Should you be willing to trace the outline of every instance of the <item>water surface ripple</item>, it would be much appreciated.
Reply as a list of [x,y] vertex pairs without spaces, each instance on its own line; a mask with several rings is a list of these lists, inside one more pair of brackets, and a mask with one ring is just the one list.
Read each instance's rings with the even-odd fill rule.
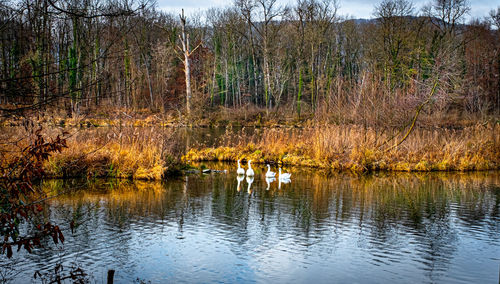
[[[257,175],[249,190],[245,179],[238,190],[236,176],[231,174],[192,175],[181,179],[159,183],[120,181],[97,181],[88,185],[87,189],[62,195],[52,200],[46,214],[65,228],[65,246],[54,246],[47,240],[45,249],[38,249],[33,254],[19,253],[11,260],[0,258],[0,277],[14,283],[32,282],[34,271],[50,272],[58,262],[68,268],[73,264],[82,268],[91,275],[91,282],[105,283],[107,269],[116,269],[116,283],[127,283],[140,280],[156,283],[306,283],[351,283],[498,283],[500,260],[500,176],[498,172],[463,174],[381,174],[362,176],[340,174],[327,177],[306,170],[286,169],[294,174],[291,184],[271,183],[268,190],[266,180]],[[46,181],[43,186],[50,192],[61,192],[75,185],[74,181]],[[72,235],[67,224],[74,219],[78,226]],[[228,168],[232,165],[217,164],[213,167]]]

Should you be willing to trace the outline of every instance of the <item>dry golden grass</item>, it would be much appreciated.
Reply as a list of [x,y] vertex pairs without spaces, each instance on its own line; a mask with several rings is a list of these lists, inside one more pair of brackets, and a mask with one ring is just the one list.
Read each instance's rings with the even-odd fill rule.
[[500,133],[497,125],[491,124],[464,128],[460,130],[451,130],[443,129],[414,131],[404,143],[397,147],[390,149],[398,138],[385,144],[394,134],[355,126],[326,126],[300,130],[278,129],[266,129],[262,135],[256,136],[246,136],[224,139],[225,144],[217,148],[205,148],[191,149],[183,158],[185,162],[216,160],[222,161],[251,160],[257,163],[272,162],[290,165],[314,167],[339,170],[349,169],[355,171],[373,171],[377,170],[400,171],[459,171],[500,169],[500,147],[499,143]]
[[68,149],[62,152],[51,156],[45,166],[46,174],[50,177],[79,177],[83,176],[92,177],[111,177],[136,179],[157,180],[161,179],[166,169],[165,164],[158,148],[153,146],[151,147],[142,147],[136,144],[123,144],[113,141],[101,146],[89,144],[84,144],[71,141],[68,145]]
[[[495,124],[470,126],[460,130],[436,129],[432,130],[418,129],[412,133],[406,141],[396,148],[390,148],[400,137],[384,144],[395,132],[357,126],[339,126],[327,125],[320,127],[300,129],[292,128],[268,128],[234,132],[229,129],[218,140],[219,147],[207,148],[193,136],[188,144],[195,147],[186,152],[186,146],[174,128],[136,127],[112,127],[88,129],[75,128],[66,130],[72,133],[68,139],[68,147],[61,152],[53,154],[43,166],[48,177],[64,178],[69,177],[113,177],[131,179],[158,180],[173,172],[179,173],[184,164],[199,161],[221,161],[252,160],[256,163],[282,163],[286,165],[304,166],[329,170],[376,171],[454,171],[491,170],[500,168],[499,126]],[[29,141],[28,133],[19,128],[10,128],[0,134],[2,141],[14,141],[0,144],[3,167],[16,150],[22,149],[24,141]],[[45,130],[46,137],[54,137],[62,130],[55,128]]]
[[83,131],[80,135],[70,138],[68,142],[68,149],[51,157],[46,165],[46,171],[49,176],[56,177],[84,176],[91,177],[111,177],[146,180],[161,180],[167,173],[176,172],[181,166],[179,144],[172,134],[173,130],[153,128],[107,128],[100,131]]
[[[53,153],[44,164],[45,176],[53,178],[86,177],[90,178],[99,177],[110,177],[143,180],[160,180],[167,174],[178,171],[184,166],[180,161],[180,154],[178,142],[173,138],[172,131],[164,128],[160,132],[157,128],[109,127],[111,128],[81,129],[64,129],[71,134],[64,134],[67,139],[67,147],[61,153]],[[11,140],[16,142],[0,145],[3,166],[16,155],[30,140],[28,131],[21,128],[6,129]],[[54,128],[44,130],[45,137],[55,137],[61,130]],[[7,141],[5,137],[1,137],[2,141]]]
[[[103,107],[86,114],[73,114],[71,118],[64,112],[53,110],[37,116],[30,117],[30,119],[45,128],[54,127],[63,127],[67,128],[76,127],[150,127],[154,126],[165,127],[176,127],[189,125],[206,127],[209,126],[254,126],[259,127],[264,126],[271,127],[277,125],[304,125],[312,123],[311,121],[305,121],[297,120],[293,112],[290,112],[285,109],[266,111],[265,108],[257,107],[251,104],[248,104],[238,109],[219,106],[214,106],[207,110],[206,107],[193,110],[195,112],[192,117],[188,120],[184,117],[180,117],[178,112],[155,113],[146,109],[134,110],[116,107]],[[0,126],[20,126],[24,118],[14,116],[7,119],[0,119]]]

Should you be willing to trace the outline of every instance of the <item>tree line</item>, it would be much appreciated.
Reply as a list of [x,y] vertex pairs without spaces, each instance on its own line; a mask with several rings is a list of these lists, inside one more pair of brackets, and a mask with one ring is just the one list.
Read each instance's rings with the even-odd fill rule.
[[108,106],[155,112],[178,111],[198,115],[224,107],[237,109],[252,106],[268,111],[284,110],[298,117],[314,115],[337,122],[356,121],[360,116],[365,120],[384,122],[405,119],[424,102],[431,104],[434,112],[488,115],[498,115],[500,108],[500,7],[481,18],[466,21],[471,5],[465,0],[433,0],[420,10],[409,0],[385,0],[373,7],[373,19],[367,20],[346,18],[338,13],[339,2],[335,0],[299,0],[285,7],[274,0],[236,0],[226,8],[210,9],[194,16],[175,15],[159,11],[154,3],[123,0],[26,0],[16,1],[2,0],[0,4],[1,53],[0,58],[0,108],[5,113],[30,108],[46,111],[55,109],[64,111],[69,115],[97,111]]

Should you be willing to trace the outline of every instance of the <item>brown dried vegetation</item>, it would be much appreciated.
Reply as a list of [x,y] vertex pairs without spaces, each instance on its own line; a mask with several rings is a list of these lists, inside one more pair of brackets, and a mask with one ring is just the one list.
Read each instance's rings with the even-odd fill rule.
[[397,147],[389,147],[396,141],[391,141],[392,133],[380,132],[373,129],[356,126],[325,126],[301,130],[279,129],[265,129],[261,135],[230,137],[224,140],[224,145],[217,148],[204,148],[192,149],[182,158],[186,161],[208,161],[215,160],[222,161],[251,160],[257,163],[280,163],[289,165],[304,166],[338,170],[369,171],[383,170],[394,171],[448,171],[487,170],[498,169],[500,165],[500,149],[498,144],[500,133],[496,124],[469,127],[459,130],[438,129],[430,130],[421,129],[412,134],[404,143]]

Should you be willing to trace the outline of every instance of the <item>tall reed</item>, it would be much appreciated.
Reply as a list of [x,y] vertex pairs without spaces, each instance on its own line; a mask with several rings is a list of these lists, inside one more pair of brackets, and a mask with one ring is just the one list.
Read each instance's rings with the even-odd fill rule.
[[222,139],[222,144],[216,148],[202,148],[192,149],[182,158],[186,161],[221,160],[223,161],[252,160],[257,163],[267,162],[341,170],[348,169],[359,171],[387,170],[396,171],[414,171],[483,170],[498,169],[500,165],[500,150],[498,142],[500,137],[497,124],[468,127],[460,130],[441,129],[420,129],[411,134],[405,142],[397,147],[391,148],[398,138],[390,140],[398,130],[380,130],[358,126],[337,126],[327,125],[320,127],[304,129],[264,129],[262,134],[244,135]]

